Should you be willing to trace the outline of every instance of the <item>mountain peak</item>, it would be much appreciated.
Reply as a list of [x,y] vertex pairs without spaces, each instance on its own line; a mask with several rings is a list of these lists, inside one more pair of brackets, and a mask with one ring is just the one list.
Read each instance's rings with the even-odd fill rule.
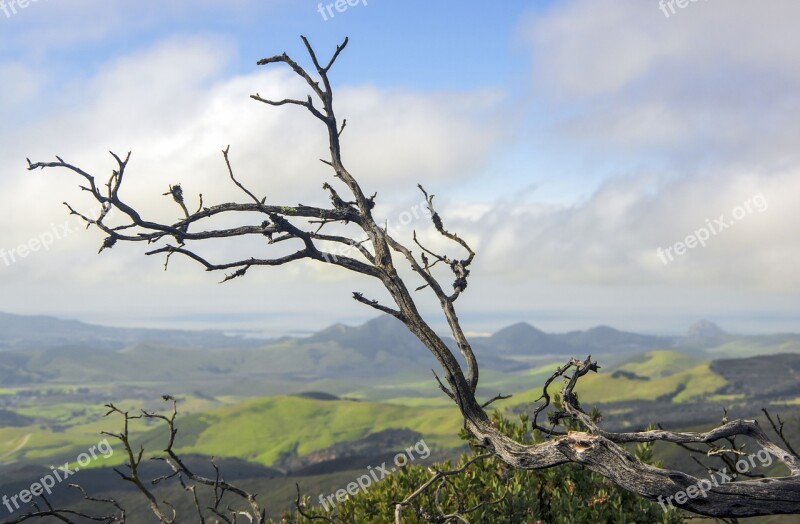
[[716,324],[710,321],[702,319],[692,324],[687,331],[687,336],[694,338],[713,338],[727,335],[727,333]]
[[519,322],[506,327],[495,333],[488,339],[495,350],[501,353],[522,353],[526,354],[539,353],[550,353],[554,352],[554,343],[549,335],[529,324],[525,322]]
[[544,334],[543,332],[526,322],[517,322],[499,330],[492,335],[492,339],[499,339],[516,336],[538,336]]
[[307,339],[306,342],[334,342],[363,354],[375,355],[380,351],[399,353],[403,351],[411,351],[412,354],[429,356],[424,346],[404,324],[393,316],[386,314],[372,319],[358,326],[349,326],[338,323],[317,332]]
[[324,336],[341,335],[354,328],[343,324],[344,323],[335,323],[313,334],[313,336]]
[[595,335],[605,335],[619,334],[623,333],[619,330],[607,325],[598,325],[587,330],[585,333]]

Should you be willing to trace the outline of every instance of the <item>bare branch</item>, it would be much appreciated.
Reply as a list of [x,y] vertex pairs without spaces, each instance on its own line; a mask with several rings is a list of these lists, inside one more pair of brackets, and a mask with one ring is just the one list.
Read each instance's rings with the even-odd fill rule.
[[467,461],[459,468],[447,471],[436,470],[435,474],[404,500],[400,502],[395,503],[395,524],[402,524],[402,513],[405,507],[410,507],[415,499],[421,495],[433,484],[438,481],[447,477],[459,474],[463,472],[474,463],[492,457],[492,453],[485,453],[474,457]]
[[[234,184],[238,187],[245,193],[259,206],[263,206],[266,199],[266,197],[260,200],[251,192],[247,189],[235,178],[231,164],[229,156],[229,152],[230,146],[228,145],[222,152],[228,171],[230,177]],[[187,218],[189,216],[187,212]]]
[[482,408],[486,408],[493,403],[500,400],[505,400],[513,397],[511,396],[513,395],[505,395],[499,394],[487,401],[482,404],[481,405]]
[[[603,431],[596,416],[583,411],[574,388],[583,377],[599,368],[591,358],[570,360],[547,380],[531,424],[552,438],[529,446],[507,436],[491,421],[484,409],[493,401],[482,404],[475,398],[480,374],[477,361],[453,305],[466,289],[475,252],[461,236],[446,229],[433,204],[434,197],[421,186],[435,231],[467,252],[463,258],[439,253],[422,245],[414,234],[413,243],[421,250],[419,261],[409,247],[395,239],[374,219],[375,195],[368,197],[343,163],[340,140],[346,121],[339,125],[334,109],[329,71],[349,41],[338,46],[324,67],[307,39],[301,37],[314,67],[314,76],[285,53],[258,61],[258,65],[284,63],[306,82],[312,93],[304,97],[273,100],[254,94],[251,98],[271,106],[296,105],[304,107],[326,127],[330,157],[322,160],[350,193],[340,195],[328,182],[324,186],[333,208],[269,205],[236,180],[227,149],[223,150],[229,178],[248,198],[248,203],[226,203],[204,208],[202,199],[196,212],[190,214],[183,199],[183,186],[171,184],[169,193],[181,209],[181,216],[171,224],[148,220],[119,196],[130,158],[111,153],[116,165],[105,184],[98,184],[94,176],[56,156],[56,162],[28,162],[28,169],[63,168],[81,177],[80,191],[88,192],[102,208],[97,220],[68,209],[107,235],[101,251],[126,241],[158,244],[146,254],[165,254],[165,268],[172,254],[181,254],[201,264],[207,271],[232,270],[222,282],[244,276],[254,266],[278,266],[305,259],[329,264],[379,280],[395,305],[384,305],[354,292],[353,299],[397,318],[428,348],[443,370],[442,379],[433,372],[441,389],[457,404],[467,429],[483,449],[512,467],[524,469],[547,468],[570,462],[580,464],[632,492],[649,499],[672,497],[701,481],[682,472],[653,467],[634,458],[622,444],[659,441],[680,444],[725,442],[719,447],[720,458],[737,451],[735,436],[750,437],[789,468],[790,477],[738,481],[712,486],[702,498],[691,498],[677,506],[702,515],[733,517],[800,512],[800,460],[785,440],[782,421],[768,420],[790,452],[773,443],[755,421],[733,420],[703,433],[673,432],[662,429],[625,433]],[[173,451],[175,408],[171,418],[152,414],[130,415],[110,406],[125,419],[125,430],[114,436],[122,441],[128,452],[128,473],[118,473],[147,497],[152,511],[161,522],[172,522],[167,503],[159,503],[139,479],[138,468],[143,451],[134,452],[128,440],[127,421],[140,417],[159,418],[168,424],[171,434],[166,460],[178,478],[215,489],[213,513],[235,523],[238,514],[254,522],[263,522],[264,516],[253,495],[224,482],[221,478],[209,479],[193,474]],[[284,256],[212,262],[195,250],[191,242],[212,239],[231,239],[255,234],[267,239],[266,243],[297,242],[297,250]],[[392,256],[399,255],[423,281],[418,290],[429,289],[437,300],[467,366],[466,373],[445,341],[423,317]],[[566,381],[561,393],[563,408],[550,413],[551,430],[539,426],[538,416],[552,404],[548,388],[559,376]],[[254,216],[259,219],[249,225],[220,229],[202,228],[211,217]],[[321,234],[321,228],[331,223],[351,224],[363,231],[363,238]],[[354,247],[363,260],[319,250],[318,241]],[[228,491],[248,502],[247,512],[223,509],[222,496]],[[453,293],[447,293],[434,273],[446,265],[452,274]],[[121,211],[121,225],[107,224],[111,211]],[[396,514],[413,501],[411,497],[396,507]],[[463,512],[443,517],[464,521]],[[441,475],[439,489],[445,489],[449,481]],[[558,424],[565,432],[554,431]]]
[[402,321],[406,321],[402,313],[398,311],[382,305],[376,300],[370,300],[365,298],[362,293],[357,292],[353,292],[353,298],[357,301],[367,305],[385,313],[389,314]]
[[777,419],[778,424],[776,427],[776,424],[766,409],[762,409],[762,410],[773,429],[780,439],[781,441],[786,447],[795,457],[800,458],[798,454],[791,445],[784,434],[784,423],[778,414]]

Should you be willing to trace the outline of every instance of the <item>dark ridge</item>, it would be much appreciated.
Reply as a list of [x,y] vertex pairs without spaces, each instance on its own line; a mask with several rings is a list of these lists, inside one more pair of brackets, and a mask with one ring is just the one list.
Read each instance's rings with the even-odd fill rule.
[[292,396],[312,399],[324,401],[342,400],[337,396],[329,393],[317,391],[310,391],[306,392],[297,393],[290,396]]

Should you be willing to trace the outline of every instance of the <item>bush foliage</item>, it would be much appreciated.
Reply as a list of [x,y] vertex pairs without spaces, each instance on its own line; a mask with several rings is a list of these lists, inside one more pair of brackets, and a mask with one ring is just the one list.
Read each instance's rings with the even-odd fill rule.
[[[663,511],[658,504],[641,498],[618,487],[610,481],[576,464],[568,464],[544,470],[512,469],[494,456],[473,462],[462,472],[434,483],[403,512],[403,523],[452,522],[495,523],[659,523],[668,524],[684,522],[677,510]],[[471,450],[461,455],[454,465],[448,461],[429,468],[411,463],[369,488],[342,502],[329,512],[321,506],[306,507],[303,512],[308,516],[316,516],[315,522],[356,523],[394,522],[395,503],[405,499],[433,476],[435,470],[456,470],[486,451],[477,447],[473,439],[462,430],[462,438],[469,443]],[[546,437],[538,431],[531,431],[527,415],[521,415],[519,423],[512,421],[495,412],[492,419],[503,432],[518,442],[529,444],[540,442]],[[652,443],[638,445],[631,451],[641,460],[653,465]],[[283,515],[282,523],[307,523],[313,520],[296,512]],[[463,520],[446,515],[462,514]],[[307,498],[302,502],[309,504],[315,502]]]

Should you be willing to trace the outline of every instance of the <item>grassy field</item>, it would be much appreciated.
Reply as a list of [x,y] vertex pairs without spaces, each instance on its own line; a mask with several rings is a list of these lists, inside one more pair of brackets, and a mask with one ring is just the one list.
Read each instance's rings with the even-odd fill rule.
[[[329,447],[337,443],[363,438],[372,433],[388,429],[408,429],[420,433],[430,448],[448,449],[460,446],[459,431],[462,420],[453,406],[418,406],[346,400],[320,400],[291,396],[279,396],[247,400],[228,406],[208,408],[208,401],[192,397],[179,403],[177,450],[183,454],[198,454],[221,457],[234,457],[269,466],[283,453],[296,450],[300,456]],[[71,425],[60,430],[41,425],[0,428],[0,461],[41,462],[52,457],[74,457],[102,439],[101,431],[119,431],[122,419],[118,416],[104,417],[105,407],[84,407],[85,413]],[[129,426],[134,442],[152,451],[163,450],[166,440],[166,426],[136,421]],[[55,421],[66,422],[70,416],[62,410],[76,407],[52,405],[45,413]],[[120,408],[138,412],[135,401],[119,402]],[[116,453],[105,465],[122,463],[124,456]],[[170,410],[169,404],[163,403],[158,411]],[[184,407],[191,407],[194,413],[184,413]],[[26,445],[12,454],[24,439]],[[109,439],[116,450],[119,446],[114,439]],[[157,406],[148,406],[148,410],[155,410]]]
[[[421,433],[429,446],[447,450],[462,444],[457,435],[462,424],[457,410],[427,375],[406,372],[379,383],[349,389],[349,398],[371,398],[370,392],[380,391],[381,401],[325,400],[283,395],[251,398],[234,395],[214,397],[199,393],[180,395],[177,446],[178,452],[223,457],[235,457],[269,466],[282,454],[295,450],[300,456],[387,429],[407,429]],[[53,457],[74,457],[101,439],[100,431],[119,431],[119,417],[103,417],[107,410],[100,402],[81,402],[69,397],[41,397],[12,411],[36,419],[36,423],[20,427],[0,427],[0,461],[40,462]],[[677,403],[712,394],[726,382],[711,371],[707,363],[681,353],[663,350],[643,354],[584,378],[576,389],[580,395],[595,402],[610,402],[640,399],[649,400],[675,393],[673,401]],[[479,398],[486,399],[500,393],[514,396],[495,405],[499,409],[534,401],[540,396],[542,386],[560,363],[555,363],[512,375],[489,371],[483,375]],[[135,442],[151,450],[163,450],[167,431],[150,421],[149,425],[140,422],[130,425]],[[128,398],[114,401],[120,409],[136,412],[142,408],[152,411],[169,411],[170,405],[155,397],[147,398]],[[563,382],[557,379],[551,387],[551,392],[557,392]],[[110,461],[120,463],[124,457],[116,454]],[[75,386],[63,385],[64,390],[72,390]],[[410,396],[410,389],[422,393]],[[629,374],[613,376],[620,370]],[[27,443],[17,450],[24,438]]]
[[[336,443],[362,438],[372,433],[388,429],[410,429],[420,433],[430,447],[449,448],[459,446],[458,432],[462,422],[456,409],[437,407],[411,407],[391,404],[340,400],[324,401],[306,398],[285,396],[256,399],[184,418],[180,422],[182,430],[178,442],[180,453],[193,453],[223,457],[235,457],[269,466],[283,453],[296,449],[300,456],[331,446]],[[146,434],[146,440],[163,438],[161,429]]]

